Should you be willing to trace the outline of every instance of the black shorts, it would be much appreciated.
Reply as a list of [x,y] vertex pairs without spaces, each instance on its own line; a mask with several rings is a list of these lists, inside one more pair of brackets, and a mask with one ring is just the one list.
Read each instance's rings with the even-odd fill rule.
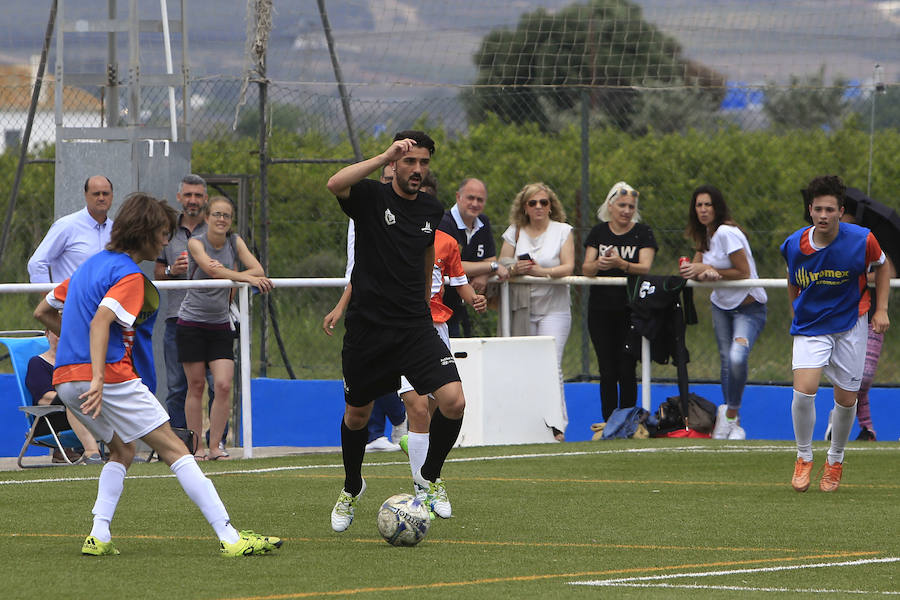
[[397,390],[400,385],[400,376],[404,374],[419,395],[428,394],[451,382],[460,380],[453,356],[432,325],[409,328],[398,328],[381,326],[359,318],[346,320],[342,356],[342,364],[344,380],[345,402],[352,406],[364,406],[378,397]]
[[176,344],[179,363],[203,362],[207,364],[211,361],[221,359],[234,360],[233,344],[234,340],[233,333],[230,329],[212,329],[176,324]]

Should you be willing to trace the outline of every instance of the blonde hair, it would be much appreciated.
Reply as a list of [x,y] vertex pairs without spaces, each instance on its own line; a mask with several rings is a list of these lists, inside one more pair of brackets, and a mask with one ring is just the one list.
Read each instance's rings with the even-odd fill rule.
[[[625,190],[629,192],[636,192],[637,190],[624,181],[619,181],[610,189],[603,204],[598,209],[596,214],[599,219],[604,222],[608,222],[610,217],[609,214],[609,207],[616,198],[620,197],[620,190]],[[631,220],[635,223],[639,222],[641,218],[639,210],[638,197],[634,197],[635,203],[635,211]]]
[[547,192],[550,202],[550,207],[549,216],[551,220],[562,222],[566,222],[566,215],[561,203],[553,190],[548,186],[540,181],[534,183],[526,184],[518,193],[515,197],[511,206],[509,218],[510,224],[522,227],[528,225],[529,221],[528,215],[525,211],[525,204],[536,194],[541,191]]

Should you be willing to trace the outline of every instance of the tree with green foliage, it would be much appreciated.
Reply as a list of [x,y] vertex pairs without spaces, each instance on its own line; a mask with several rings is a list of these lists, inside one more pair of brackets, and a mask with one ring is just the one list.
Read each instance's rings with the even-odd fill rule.
[[767,86],[763,109],[772,126],[781,129],[802,129],[825,128],[833,130],[840,126],[847,106],[845,95],[847,80],[841,77],[834,77],[831,87],[825,83],[824,64],[817,73],[804,76],[790,76],[790,84],[787,88],[771,83]]
[[683,58],[680,43],[643,19],[641,7],[628,0],[591,0],[587,3],[573,4],[555,13],[540,9],[522,16],[515,30],[499,29],[491,31],[484,39],[474,58],[478,73],[475,86],[463,95],[470,121],[481,122],[490,112],[511,123],[535,122],[544,130],[551,129],[553,117],[561,111],[571,111],[580,105],[581,90],[588,88],[592,111],[604,114],[602,120],[620,129],[628,129],[635,111],[639,109],[639,93],[636,88],[650,85],[685,86],[703,85],[703,93],[719,99],[725,78],[710,69]]
[[858,112],[858,117],[854,122],[857,127],[868,131],[872,123],[872,106],[873,98],[875,103],[874,126],[876,130],[888,128],[900,129],[900,86],[895,84],[887,87],[883,93],[870,94],[867,102],[860,104]]

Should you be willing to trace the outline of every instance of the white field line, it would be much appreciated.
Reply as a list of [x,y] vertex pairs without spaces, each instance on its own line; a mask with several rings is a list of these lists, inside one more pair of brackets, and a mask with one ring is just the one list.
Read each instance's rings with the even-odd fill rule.
[[625,583],[616,585],[616,587],[649,588],[680,589],[712,590],[721,591],[761,592],[794,593],[837,594],[843,595],[892,596],[900,596],[900,592],[894,591],[850,590],[828,589],[798,588],[799,589],[786,588],[764,587],[727,586],[672,584],[659,583],[655,584],[636,584]]
[[[446,462],[457,463],[544,458],[628,454],[647,454],[681,452],[690,453],[754,453],[795,452],[793,445],[773,445],[769,446],[745,445],[729,445],[719,446],[687,446],[644,448],[634,448],[582,451],[565,451],[457,458],[448,458]],[[206,476],[267,473],[289,471],[344,468],[341,462],[326,464],[298,465],[262,468],[238,469],[222,471],[206,472]],[[0,480],[0,485],[15,485],[88,481],[96,481],[99,476],[73,477],[41,478],[21,480]],[[888,447],[876,447],[874,448],[846,448],[845,452],[863,451],[867,452],[880,451],[899,452],[900,448]],[[408,460],[398,461],[376,462],[365,463],[368,468],[386,466],[408,465]],[[128,475],[128,479],[148,479],[171,478],[174,474],[162,474],[158,475]]]
[[849,567],[880,563],[892,563],[900,561],[900,557],[885,557],[848,561],[805,564],[699,572],[675,573],[660,575],[599,580],[568,582],[572,585],[607,587],[658,588],[719,590],[728,591],[750,591],[787,593],[795,593],[799,592],[870,595],[900,595],[900,591],[845,590],[827,589],[802,589],[721,585],[677,584],[668,583],[664,581],[685,578],[691,578],[774,572],[816,568]]

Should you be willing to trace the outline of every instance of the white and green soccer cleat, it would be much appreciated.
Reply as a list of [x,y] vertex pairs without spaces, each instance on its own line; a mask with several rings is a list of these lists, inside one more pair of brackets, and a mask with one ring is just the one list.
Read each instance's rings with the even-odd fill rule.
[[429,482],[429,489],[427,495],[427,500],[432,511],[438,516],[444,519],[451,518],[452,514],[451,506],[444,482],[439,478],[434,482]]
[[352,496],[342,489],[338,499],[331,513],[331,521],[332,529],[337,532],[341,532],[347,529],[353,521],[356,504],[367,488],[365,480],[363,479],[361,488],[356,496]]

